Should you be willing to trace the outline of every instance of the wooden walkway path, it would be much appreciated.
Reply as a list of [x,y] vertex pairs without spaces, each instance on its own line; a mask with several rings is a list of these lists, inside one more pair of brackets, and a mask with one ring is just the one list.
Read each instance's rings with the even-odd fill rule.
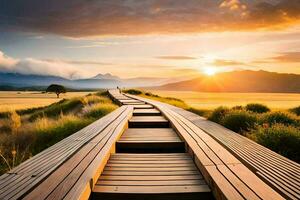
[[138,199],[164,199],[168,198],[181,199],[300,199],[300,165],[285,158],[239,135],[203,118],[179,108],[155,101],[135,96],[121,94],[116,90],[109,90],[110,94],[113,100],[120,105],[120,108],[69,137],[42,152],[0,177],[0,199]]

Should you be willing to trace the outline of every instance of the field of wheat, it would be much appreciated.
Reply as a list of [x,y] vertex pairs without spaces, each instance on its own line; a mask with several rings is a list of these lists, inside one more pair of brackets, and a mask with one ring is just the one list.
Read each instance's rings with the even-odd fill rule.
[[213,109],[220,106],[234,107],[235,106],[240,105],[244,106],[249,103],[259,103],[264,104],[273,109],[287,109],[298,106],[300,105],[300,94],[282,93],[204,93],[200,92],[178,91],[167,91],[153,90],[152,93],[162,96],[165,96],[179,98],[186,102],[187,104],[196,108],[203,109]]
[[28,92],[8,91],[0,91],[0,112],[10,111],[15,110],[31,108],[46,106],[59,101],[64,98],[69,99],[74,97],[78,97],[86,95],[87,94],[91,92],[69,92],[65,94],[60,94],[60,98],[56,98],[56,94],[48,94],[40,92]]

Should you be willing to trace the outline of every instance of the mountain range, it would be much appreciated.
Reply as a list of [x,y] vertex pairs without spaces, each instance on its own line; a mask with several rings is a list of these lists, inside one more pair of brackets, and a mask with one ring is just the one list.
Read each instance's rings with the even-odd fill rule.
[[281,93],[300,93],[300,75],[294,74],[288,74],[271,72],[263,71],[255,71],[245,70],[243,71],[236,71],[216,74],[213,76],[201,76],[191,80],[183,81],[174,83],[166,84],[157,88],[163,90],[178,90],[187,91],[210,92],[248,92]]
[[99,74],[93,77],[85,79],[80,79],[72,80],[56,76],[30,75],[15,73],[0,73],[0,90],[9,90],[13,88],[44,88],[51,84],[61,84],[68,88],[83,90],[86,89],[113,88],[118,87],[139,87],[163,90],[174,90],[206,92],[257,92],[300,93],[300,75],[279,73],[263,71],[255,71],[246,70],[242,71],[235,71],[215,74],[214,76],[210,76],[200,75],[195,78],[188,80],[187,77],[173,78],[163,78],[141,77],[125,79],[109,74]]
[[64,78],[57,76],[32,75],[16,73],[6,73],[0,72],[0,89],[15,88],[27,88],[32,87],[37,88],[42,87],[46,87],[51,84],[60,84],[66,87],[74,89],[90,89],[109,88],[113,88],[118,86],[121,87],[141,87],[158,86],[176,81],[187,80],[187,78],[182,77],[177,79],[165,78],[140,77],[127,79],[123,79],[117,76],[109,74],[99,74],[93,77],[84,79],[79,79],[73,80]]

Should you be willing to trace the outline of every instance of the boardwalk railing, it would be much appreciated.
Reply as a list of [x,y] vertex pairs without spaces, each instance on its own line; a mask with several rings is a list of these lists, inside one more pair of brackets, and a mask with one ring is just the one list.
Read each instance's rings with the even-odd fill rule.
[[30,199],[34,200],[43,199],[73,199],[88,198],[92,188],[105,164],[110,155],[114,150],[114,145],[127,125],[128,120],[132,114],[132,106],[123,106],[118,109],[74,134],[38,154],[7,173],[0,177],[0,199]]

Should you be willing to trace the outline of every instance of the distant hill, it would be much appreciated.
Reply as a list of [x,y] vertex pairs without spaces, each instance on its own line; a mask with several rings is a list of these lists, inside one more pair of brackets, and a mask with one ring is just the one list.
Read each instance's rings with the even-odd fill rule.
[[120,86],[125,84],[121,80],[115,79],[111,76],[110,80],[108,75],[102,75],[101,79],[99,74],[95,77],[88,79],[80,79],[72,80],[56,76],[31,75],[28,75],[16,73],[0,73],[0,88],[3,90],[10,87],[17,88],[30,88],[43,87],[47,86],[51,84],[59,84],[63,85],[68,88],[85,89],[110,88]]
[[232,72],[220,73],[210,77],[204,76],[199,77],[191,80],[178,82],[174,83],[166,84],[157,88],[157,89],[168,90],[182,90],[187,91],[210,92],[249,92],[282,93],[300,93],[300,75],[292,74],[288,74],[278,73],[263,71],[254,71],[247,70],[243,71],[236,71]]
[[114,76],[109,73],[105,73],[107,74],[98,74],[90,79],[112,79],[119,80],[121,79],[117,76]]
[[40,86],[44,86],[48,85],[52,83],[58,83],[56,84],[65,83],[69,81],[70,80],[60,77],[56,76],[52,76],[32,75],[27,75],[16,73],[0,73],[0,85],[3,85],[15,87],[23,87]]
[[176,80],[169,78],[159,78],[145,77],[141,77],[126,79],[122,79],[116,76],[109,74],[98,74],[93,77],[85,79],[80,79],[72,80],[56,76],[31,75],[22,74],[18,73],[4,73],[0,72],[0,90],[18,90],[18,88],[22,89],[39,88],[43,88],[51,84],[59,84],[63,85],[68,88],[78,89],[82,90],[83,89],[90,89],[111,88],[118,87],[116,86],[123,87],[140,87],[159,86]]

